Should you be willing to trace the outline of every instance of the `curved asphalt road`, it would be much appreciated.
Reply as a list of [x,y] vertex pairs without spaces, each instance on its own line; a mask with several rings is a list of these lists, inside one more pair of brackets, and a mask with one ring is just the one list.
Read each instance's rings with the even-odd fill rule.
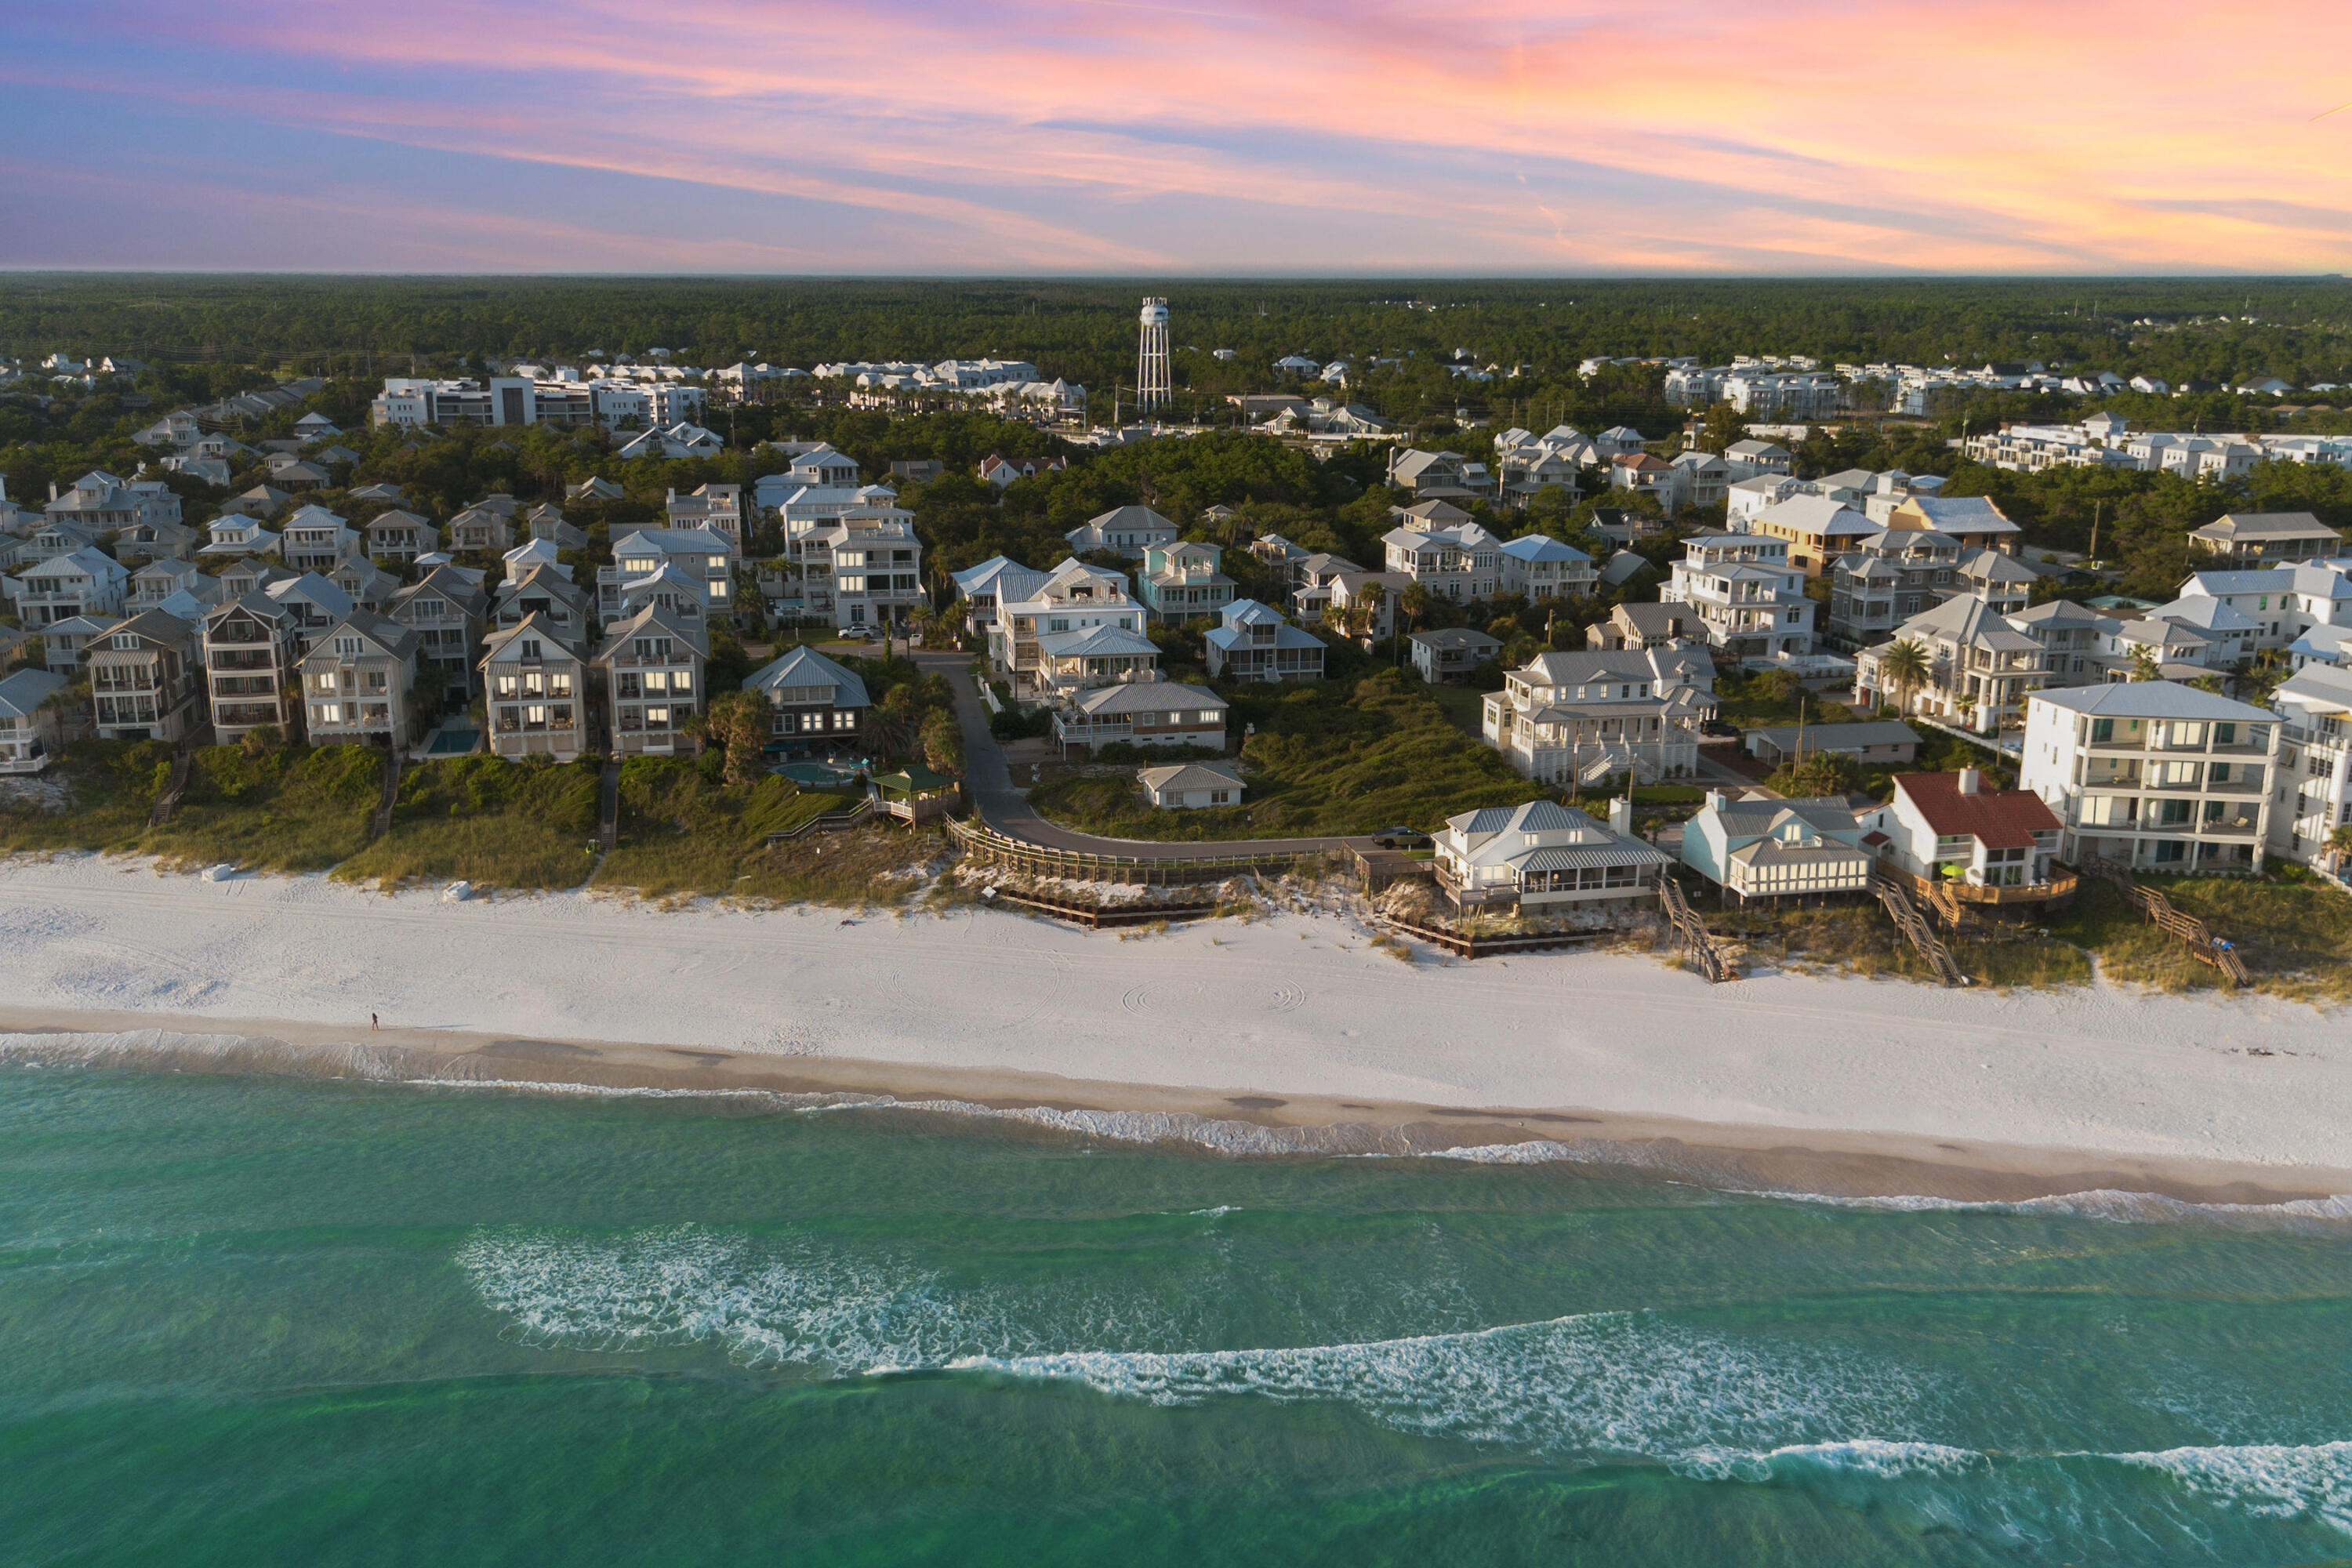
[[1326,837],[1188,842],[1138,841],[1077,833],[1053,824],[1037,815],[1012,783],[1003,752],[989,730],[989,713],[969,668],[973,656],[961,651],[917,651],[913,657],[923,672],[944,674],[953,692],[966,754],[964,786],[977,816],[989,826],[1012,838],[1050,848],[1144,859],[1179,859],[1202,857],[1322,852],[1345,847],[1374,848],[1371,837]]

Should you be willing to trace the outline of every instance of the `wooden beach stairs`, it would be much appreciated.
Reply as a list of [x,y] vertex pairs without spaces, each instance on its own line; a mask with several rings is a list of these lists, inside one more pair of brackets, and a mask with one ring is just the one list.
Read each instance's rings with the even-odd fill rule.
[[168,821],[184,792],[192,770],[194,751],[194,739],[184,739],[175,749],[165,787],[159,795],[151,812],[150,826],[161,826]]
[[1955,892],[1943,883],[1931,881],[1927,886],[1927,899],[1933,911],[1955,935],[1980,934],[1986,930],[1983,919],[1960,900]]
[[2181,941],[2194,958],[2217,969],[2237,988],[2251,984],[2251,975],[2234,946],[2213,934],[2201,920],[2179,910],[2161,890],[2139,884],[2127,868],[2100,858],[2085,857],[2079,868],[2111,884],[2158,927]]
[[1891,879],[1874,874],[1870,887],[1896,925],[1948,987],[1965,986],[1970,983],[1945,944],[1912,904],[1901,888]]
[[1738,972],[1693,911],[1675,879],[1670,875],[1660,878],[1661,906],[1675,942],[1693,964],[1712,984],[1738,979]]
[[383,786],[380,802],[372,818],[371,839],[380,839],[389,832],[398,791],[403,763],[401,753],[396,747],[386,749]]

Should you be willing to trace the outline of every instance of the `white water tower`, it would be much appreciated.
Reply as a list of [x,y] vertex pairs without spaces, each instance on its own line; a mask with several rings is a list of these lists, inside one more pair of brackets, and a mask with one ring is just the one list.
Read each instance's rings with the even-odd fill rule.
[[1146,413],[1167,406],[1172,400],[1170,358],[1169,310],[1165,298],[1145,298],[1139,315],[1140,326],[1137,385],[1138,411]]

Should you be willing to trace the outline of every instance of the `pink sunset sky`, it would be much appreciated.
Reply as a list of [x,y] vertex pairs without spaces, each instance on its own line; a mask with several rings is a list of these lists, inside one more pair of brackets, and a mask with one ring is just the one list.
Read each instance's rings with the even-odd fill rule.
[[2287,0],[2252,10],[2170,0],[1565,0],[1440,5],[1422,0],[956,0],[752,4],[750,0],[411,0],[393,6],[331,0],[92,0],[68,6],[0,0],[0,69],[10,110],[0,147],[0,266],[322,270],[992,273],[2329,272],[2352,270],[2351,100],[2352,3]]

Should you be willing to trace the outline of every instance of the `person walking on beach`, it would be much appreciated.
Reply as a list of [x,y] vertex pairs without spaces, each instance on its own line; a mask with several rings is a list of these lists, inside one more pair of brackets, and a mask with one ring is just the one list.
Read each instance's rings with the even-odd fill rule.
[[380,1022],[377,1013],[371,1012],[371,1031],[380,1030]]

